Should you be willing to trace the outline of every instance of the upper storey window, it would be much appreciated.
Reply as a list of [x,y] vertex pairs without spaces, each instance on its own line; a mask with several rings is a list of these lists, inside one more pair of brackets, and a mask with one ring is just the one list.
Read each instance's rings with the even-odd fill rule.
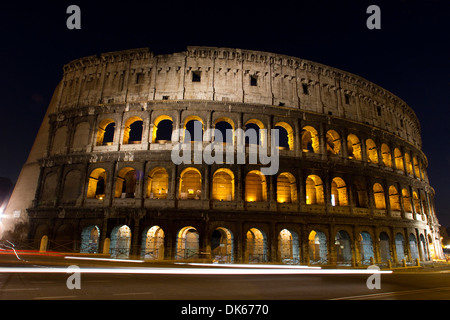
[[98,130],[97,137],[97,141],[96,145],[98,146],[107,145],[112,145],[113,141],[114,141],[115,123],[112,119],[104,119],[100,124]]
[[308,95],[309,95],[309,86],[306,84],[302,84],[303,94]]
[[258,84],[258,77],[254,75],[252,76],[250,76],[250,86],[257,86]]
[[192,74],[192,82],[201,82],[201,72],[199,71],[193,71]]

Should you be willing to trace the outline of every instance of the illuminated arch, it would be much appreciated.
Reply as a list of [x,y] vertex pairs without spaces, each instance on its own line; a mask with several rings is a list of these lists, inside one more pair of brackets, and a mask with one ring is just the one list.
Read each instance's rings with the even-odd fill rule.
[[[245,132],[245,138],[246,143],[251,144],[255,144],[254,142],[258,142],[256,144],[258,144],[263,145],[265,141],[266,138],[263,130],[261,129],[264,129],[264,125],[260,120],[254,119],[249,119],[245,124],[246,127]],[[252,132],[253,130],[256,131],[256,141],[254,141],[254,135]],[[254,128],[255,125],[258,129]],[[249,140],[246,139],[249,138]]]
[[[205,128],[203,120],[198,116],[192,115],[185,118],[184,123],[183,140],[184,142],[199,141],[203,141],[203,136]],[[200,126],[197,124],[200,123],[201,125],[201,133],[196,131],[200,129]],[[190,123],[193,122],[193,128],[190,128],[189,122]],[[189,132],[189,136],[185,134]],[[190,140],[188,140],[188,137],[190,137]],[[190,131],[193,130],[193,132]]]
[[338,155],[340,151],[341,147],[341,138],[339,134],[334,130],[328,130],[326,134],[326,142],[327,152],[330,154],[334,155]]
[[125,126],[123,136],[123,144],[136,143],[140,143],[142,139],[143,127],[143,122],[142,118],[135,116],[130,118],[125,122]]
[[[160,115],[162,116],[159,116],[154,120],[153,125],[152,138],[151,142],[154,143],[158,140],[158,132],[160,123],[164,121],[168,121],[172,122],[172,130],[173,128],[173,120],[170,116],[164,115]],[[172,139],[163,139],[169,141]]]
[[[275,124],[275,129],[277,129],[277,127],[280,127],[284,129],[287,136],[288,137],[282,137],[285,139],[287,138],[287,141],[289,150],[294,150],[294,132],[292,128],[288,123],[284,122],[279,122]],[[280,129],[280,142],[281,140],[281,131]]]
[[407,212],[412,212],[411,198],[410,197],[409,191],[405,188],[403,188],[402,191],[402,195],[403,207],[406,213]]
[[277,203],[288,203],[297,202],[297,192],[296,181],[293,175],[287,172],[282,172],[284,173],[279,174],[277,178]]
[[343,179],[339,177],[334,177],[331,183],[331,202],[332,206],[348,206],[348,198],[347,187],[344,180]]
[[306,180],[306,204],[317,204],[322,205],[324,204],[324,200],[323,183],[320,177],[316,175],[309,175]]
[[125,167],[120,170],[118,174],[116,179],[115,192],[115,198],[125,197],[128,198],[134,198],[136,189],[137,180],[136,169],[129,167]]
[[148,180],[147,195],[148,198],[157,199],[167,199],[169,182],[167,170],[161,167],[157,167],[152,169],[148,176]]
[[301,147],[303,151],[304,152],[308,152],[319,153],[319,139],[317,130],[314,127],[310,126],[306,126],[302,128],[301,139]]
[[266,178],[260,171],[254,170],[248,173],[245,180],[245,198],[247,202],[267,201],[267,189]]
[[360,141],[358,137],[354,134],[349,134],[347,137],[347,141],[348,155],[349,159],[362,160],[361,142]]
[[378,162],[378,156],[377,147],[375,143],[372,139],[367,139],[366,142],[366,149],[368,162],[369,162],[377,164]]
[[97,130],[97,135],[96,146],[100,146],[108,144],[112,144],[114,139],[115,123],[115,121],[111,119],[105,119],[101,121]]
[[389,201],[391,209],[391,210],[396,211],[400,211],[400,198],[396,187],[394,186],[390,186],[389,189]]
[[164,236],[165,238],[164,232],[161,227],[154,225],[156,226],[149,227],[145,229],[142,235],[142,239],[141,258],[148,260],[160,260],[164,259]]
[[179,199],[184,200],[199,200],[201,196],[202,184],[202,179],[200,171],[198,169],[190,167],[183,170],[180,175],[179,194]]
[[234,174],[230,169],[220,168],[215,172],[213,176],[212,193],[212,199],[220,201],[230,201],[234,200],[235,186]]
[[[214,141],[226,143],[230,143],[234,144],[235,142],[235,125],[233,121],[229,118],[225,117],[221,117],[217,119],[216,119],[214,123],[214,127],[216,131],[214,133],[214,137],[215,137]],[[223,124],[228,124],[231,128],[231,132],[227,132],[230,128],[224,128],[224,133],[221,128],[217,128],[217,124],[220,127],[225,127],[227,126]],[[217,137],[217,131],[219,131],[222,135],[222,141],[219,141]]]
[[385,194],[383,188],[380,183],[375,183],[373,187],[374,198],[375,204],[376,209],[386,209],[386,203]]
[[89,177],[88,189],[87,192],[87,198],[96,198],[102,201],[105,196],[106,179],[107,175],[106,174],[106,170],[102,168],[97,168],[92,171]]
[[400,152],[399,148],[395,148],[394,151],[395,165],[397,170],[400,170],[404,172],[403,156],[402,155],[401,150]]
[[391,151],[388,145],[383,143],[381,146],[381,154],[384,165],[388,167],[392,167],[392,158]]

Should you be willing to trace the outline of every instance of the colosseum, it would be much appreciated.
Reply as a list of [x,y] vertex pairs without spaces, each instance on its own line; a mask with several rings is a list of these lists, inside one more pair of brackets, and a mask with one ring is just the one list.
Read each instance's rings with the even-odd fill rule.
[[[410,264],[442,257],[438,222],[434,208],[434,193],[427,176],[427,158],[421,150],[420,124],[413,110],[403,101],[388,91],[356,75],[321,64],[294,57],[258,51],[210,47],[188,47],[185,52],[157,56],[148,49],[136,49],[80,58],[64,66],[64,75],[56,89],[27,161],[23,168],[3,219],[5,232],[14,225],[35,250],[59,251],[109,255],[114,258],[153,260],[189,260],[198,259],[220,263],[272,263],[364,266],[370,264]],[[181,144],[199,146],[200,152],[210,145],[233,151],[244,149],[245,163],[236,162],[237,152],[227,161],[216,158],[214,162],[194,161],[196,147],[183,163],[173,162],[173,147]],[[260,160],[250,161],[263,144],[276,154],[279,167],[276,174],[265,174],[263,170],[268,165]],[[232,134],[239,130],[244,132],[245,141]],[[279,139],[272,139],[273,132],[278,132]]]

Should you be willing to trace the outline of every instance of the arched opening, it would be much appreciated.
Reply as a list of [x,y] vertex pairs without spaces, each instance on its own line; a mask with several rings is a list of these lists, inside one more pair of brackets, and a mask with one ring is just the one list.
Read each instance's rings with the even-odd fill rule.
[[278,122],[280,123],[275,124],[275,129],[278,130],[279,136],[279,144],[277,147],[282,150],[294,150],[294,135],[292,127],[287,123],[285,122]]
[[334,130],[328,130],[326,134],[326,141],[327,153],[333,155],[338,155],[340,151],[341,147],[341,139],[339,134]]
[[318,153],[319,153],[319,139],[318,134],[316,129],[310,126],[306,126],[302,129],[301,136],[301,147],[303,151],[303,152]]
[[211,257],[215,263],[233,263],[234,261],[233,234],[227,228],[219,227],[214,230],[211,237]]
[[278,239],[281,262],[285,264],[298,264],[300,261],[299,243],[298,238],[298,233],[294,232],[287,229],[283,229],[279,234]]
[[346,265],[351,265],[352,261],[352,251],[350,238],[347,232],[343,230],[336,232],[335,239],[335,244],[336,260],[337,264]]
[[411,175],[413,174],[413,168],[411,160],[411,158],[408,152],[405,152],[405,162],[407,173]]
[[390,241],[389,237],[385,232],[381,232],[379,238],[379,244],[380,256],[381,262],[385,262],[384,263],[391,259],[390,246]]
[[413,261],[420,258],[419,254],[419,250],[417,245],[417,241],[415,235],[411,233],[409,236],[409,242],[411,254],[411,257]]
[[143,130],[143,121],[141,118],[137,117],[130,117],[125,123],[123,142],[123,144],[137,144],[141,143]]
[[331,205],[334,206],[348,206],[348,197],[347,188],[345,183],[343,179],[339,177],[334,177],[331,183]]
[[259,171],[255,170],[249,172],[246,177],[245,182],[245,198],[247,202],[252,202],[267,201],[267,190],[266,179],[264,175]]
[[50,242],[51,246],[50,244],[49,250],[63,252],[72,252],[74,248],[73,236],[74,234],[73,230],[73,226],[68,224],[64,224],[60,226],[59,226],[56,231],[53,238],[53,241]]
[[81,235],[81,240],[80,253],[89,253],[94,254],[99,253],[98,247],[99,249],[100,230],[97,225],[93,225],[83,229]]
[[110,119],[104,119],[100,124],[97,131],[97,140],[96,145],[99,146],[108,145],[112,145],[114,138],[115,128],[115,124],[114,120]]
[[368,162],[375,163],[375,164],[378,163],[378,153],[377,148],[375,142],[371,139],[367,139],[366,142],[366,146],[367,156]]
[[234,201],[234,190],[235,186],[234,175],[231,170],[225,168],[221,168],[216,171],[213,176],[212,195],[212,200],[225,201]]
[[388,167],[392,167],[392,158],[391,151],[388,145],[383,143],[381,146],[381,152],[382,158],[384,165]]
[[425,238],[423,234],[420,234],[419,239],[420,239],[420,243],[423,254],[423,259],[426,261],[430,260],[429,259],[429,257],[426,242]]
[[420,200],[417,193],[414,190],[413,194],[413,198],[414,206],[416,214],[422,214],[422,212],[420,204]]
[[413,159],[413,163],[415,176],[416,178],[420,178],[420,173],[419,164],[417,159],[414,155]]
[[325,234],[321,231],[317,230],[312,230],[309,235],[309,246],[310,264],[325,264],[328,262],[328,258],[327,239]]
[[401,151],[397,148],[395,148],[394,151],[395,165],[397,170],[400,170],[404,172],[403,156],[402,155]]
[[131,237],[131,229],[125,225],[121,225],[123,226],[118,226],[113,229],[111,233],[110,252],[112,258],[124,259],[128,258],[130,253]]
[[125,167],[120,170],[116,179],[115,198],[135,198],[136,185],[138,180],[137,173],[135,169],[130,167]]
[[173,126],[173,122],[172,118],[166,115],[163,115],[156,118],[153,125],[152,138],[152,143],[158,143],[163,144],[171,141],[172,139]]
[[400,198],[397,190],[394,186],[390,186],[389,189],[389,198],[390,206],[392,211],[400,211]]
[[403,188],[405,189],[402,189],[402,197],[403,207],[406,213],[407,212],[412,212],[412,208],[410,195],[407,189]]
[[354,183],[353,194],[354,194],[353,199],[354,197],[355,206],[361,208],[367,208],[368,206],[368,197],[366,189],[366,185],[363,180],[359,179],[356,179]]
[[260,121],[255,119],[251,119],[245,123],[245,144],[248,145],[259,145],[264,143],[265,139],[262,129],[264,129],[264,124]]
[[149,174],[148,178],[147,197],[151,199],[167,199],[168,193],[168,173],[164,168],[158,167],[152,170]]
[[287,172],[282,172],[284,173],[279,174],[277,178],[277,203],[290,203],[297,202],[297,190],[295,178],[292,174]]
[[197,231],[194,227],[189,226],[183,228],[178,232],[177,239],[177,246],[176,259],[181,260],[197,259],[199,256],[199,235]]
[[395,243],[397,255],[397,260],[399,263],[402,262],[403,259],[406,259],[405,252],[405,243],[403,235],[401,233],[397,233],[395,237]]
[[246,237],[246,254],[248,263],[264,263],[268,261],[267,253],[268,251],[267,244],[267,240],[265,234],[257,228],[252,228],[247,232]]
[[374,259],[374,255],[372,238],[370,234],[369,233],[364,231],[360,233],[359,243],[360,245],[360,251],[361,263],[367,265],[371,264],[371,259]]
[[316,175],[309,175],[306,180],[306,204],[310,205],[314,205],[317,204],[322,205],[324,204],[324,200],[323,185],[321,178]]
[[231,119],[227,118],[220,118],[216,120],[215,125],[214,137],[214,141],[218,143],[224,143],[233,144],[234,142],[234,123]]
[[192,142],[202,142],[203,140],[203,135],[204,133],[203,128],[203,122],[201,118],[196,116],[190,116],[185,119],[184,128],[184,141],[185,143]]
[[187,168],[180,173],[179,200],[199,200],[201,197],[201,193],[202,181],[201,174],[199,170],[195,168]]
[[361,160],[362,158],[361,143],[358,137],[354,134],[349,134],[347,137],[347,145],[348,155],[349,159]]
[[153,226],[145,229],[142,236],[141,258],[148,260],[164,260],[164,238],[165,236],[163,230],[158,226]]
[[105,196],[106,176],[106,171],[102,168],[97,168],[92,171],[89,177],[89,181],[87,193],[87,198],[93,199],[95,198],[101,200],[103,200]]
[[375,183],[373,187],[374,197],[375,205],[376,209],[386,209],[386,205],[385,194],[383,188],[380,183]]

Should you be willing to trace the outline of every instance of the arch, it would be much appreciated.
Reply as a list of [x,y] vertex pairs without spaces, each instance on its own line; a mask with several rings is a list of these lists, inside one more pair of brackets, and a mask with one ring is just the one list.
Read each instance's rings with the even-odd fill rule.
[[177,244],[176,259],[178,260],[182,259],[183,260],[195,259],[199,257],[199,234],[197,230],[191,226],[181,228],[177,235]]
[[416,156],[414,156],[413,159],[413,163],[415,176],[416,178],[420,178],[420,174],[419,163]]
[[369,162],[377,164],[378,162],[378,156],[377,147],[375,143],[372,139],[367,139],[366,142],[366,147],[368,163]]
[[110,254],[112,258],[124,259],[128,258],[130,253],[131,237],[131,229],[126,225],[115,226],[111,233]]
[[120,170],[116,179],[115,198],[135,198],[136,185],[138,180],[137,171],[133,168],[129,167],[125,167]]
[[58,128],[54,134],[53,142],[50,153],[51,155],[60,154],[65,150],[68,133],[68,129],[67,125],[62,127]]
[[96,225],[90,225],[92,226],[85,227],[82,231],[81,236],[81,240],[80,253],[89,253],[94,254],[99,253],[99,248],[100,230],[98,226]]
[[402,197],[403,207],[405,211],[406,212],[412,212],[412,208],[410,195],[408,190],[405,188],[403,188],[402,191]]
[[56,192],[58,181],[58,177],[57,173],[53,172],[46,174],[44,181],[42,189],[41,198],[42,201],[52,201],[56,199]]
[[317,130],[314,127],[310,126],[306,126],[302,128],[301,137],[301,147],[304,153],[305,152],[319,153],[319,139]]
[[89,180],[87,194],[87,198],[95,198],[101,200],[103,200],[105,196],[106,179],[107,177],[106,170],[102,168],[95,168],[91,173],[89,177]]
[[419,251],[417,244],[417,240],[415,235],[411,233],[409,236],[409,242],[411,254],[411,259],[414,261],[420,258]]
[[291,173],[287,172],[282,172],[284,173],[279,174],[277,178],[277,203],[292,203],[297,202],[297,192],[296,181],[294,177]]
[[413,198],[414,206],[416,214],[422,214],[422,212],[420,204],[420,200],[418,196],[417,192],[413,191]]
[[89,143],[90,128],[90,124],[88,122],[84,121],[77,124],[73,138],[72,147],[74,149],[86,148],[86,147]]
[[326,134],[326,144],[327,152],[328,154],[337,155],[339,154],[341,147],[341,138],[339,134],[334,130],[328,130]]
[[394,151],[395,165],[397,170],[400,170],[404,172],[403,156],[402,155],[401,150],[400,152],[399,148],[395,148]]
[[347,188],[345,182],[342,178],[338,177],[334,177],[331,183],[331,202],[332,206],[347,206],[349,205],[348,201],[348,197]]
[[362,152],[360,139],[354,134],[349,134],[347,137],[347,145],[348,155],[349,159],[362,160]]
[[125,126],[123,136],[123,144],[132,144],[141,143],[143,130],[143,122],[142,118],[135,116],[130,118],[125,122]]
[[112,144],[114,140],[115,126],[115,121],[112,119],[105,119],[100,122],[100,123],[97,130],[97,137],[96,144],[97,146],[110,145]]
[[161,115],[156,118],[153,123],[152,138],[151,143],[155,143],[159,141],[171,141],[172,139],[173,125],[173,121],[172,117],[165,115]]
[[249,263],[263,263],[268,261],[268,257],[267,255],[268,251],[267,240],[265,233],[260,230],[256,228],[251,228],[246,235],[246,253],[247,259],[245,260]]
[[264,131],[261,129],[264,129],[264,125],[260,120],[254,119],[249,119],[245,124],[245,141],[246,145],[260,145],[264,144],[265,140],[265,138]]
[[390,246],[390,241],[389,237],[386,232],[381,232],[379,236],[379,244],[380,256],[381,262],[386,262],[391,259]]
[[403,235],[401,233],[397,233],[395,237],[395,243],[397,255],[397,261],[400,262],[404,259],[406,260],[405,251],[405,243]]
[[346,231],[342,230],[341,230],[336,233],[334,245],[335,245],[336,259],[337,264],[341,264],[348,265],[352,263],[352,255],[351,240],[349,235]]
[[200,171],[198,169],[190,167],[183,170],[180,175],[179,199],[184,200],[199,200],[201,196],[202,186],[202,179]]
[[405,160],[405,164],[406,168],[408,174],[412,175],[413,173],[413,168],[411,158],[409,153],[407,152],[405,152],[404,156]]
[[233,201],[235,192],[235,183],[234,176],[233,172],[229,169],[224,168],[220,168],[215,172],[213,176],[212,191],[212,199],[220,201]]
[[74,239],[73,234],[74,236],[74,230],[72,225],[65,223],[67,224],[63,224],[56,228],[56,232],[54,234],[50,249],[54,251],[65,252],[72,252],[73,248]]
[[142,235],[141,256],[142,259],[151,260],[164,260],[164,236],[165,238],[164,231],[158,226],[153,226],[145,229]]
[[360,255],[361,263],[367,265],[372,264],[374,257],[373,243],[371,235],[368,232],[364,231],[360,233],[359,237],[360,251]]
[[203,141],[204,125],[204,123],[202,119],[198,116],[197,116],[192,115],[185,118],[184,123],[184,135],[183,140],[185,143],[190,142],[195,142],[193,141],[201,142]]
[[361,179],[357,178],[354,183],[353,193],[354,195],[354,200],[356,207],[365,208],[369,206],[368,194],[367,193],[366,186],[365,182]]
[[286,148],[289,150],[294,150],[294,133],[292,127],[288,123],[284,122],[279,122],[275,124],[274,128],[279,130],[279,140],[280,144],[278,147],[283,149]]
[[64,201],[69,201],[78,199],[81,193],[81,172],[78,170],[71,170],[71,171],[67,173],[64,182],[62,197],[63,202]]
[[267,185],[265,176],[258,170],[254,170],[249,172],[246,176],[245,181],[245,198],[247,202],[252,202],[267,201]]
[[211,236],[211,257],[215,263],[234,263],[234,258],[233,233],[229,229],[222,227],[217,227],[213,232]]
[[392,158],[391,151],[388,145],[384,143],[381,146],[381,152],[382,160],[385,166],[393,168],[392,167]]
[[306,204],[310,204],[313,205],[317,204],[322,205],[325,203],[324,200],[323,183],[320,177],[316,175],[309,175],[306,180]]
[[374,197],[375,205],[376,209],[386,209],[386,203],[385,194],[383,188],[380,183],[375,183],[373,187]]
[[147,191],[147,198],[154,199],[167,199],[168,193],[169,179],[168,174],[165,168],[160,167],[156,167],[150,171],[148,176]]
[[391,210],[395,211],[399,211],[401,210],[400,205],[400,198],[397,190],[396,187],[391,185],[389,188],[389,201]]
[[427,261],[428,259],[429,261],[428,249],[427,251],[427,246],[425,238],[423,234],[420,234],[419,239],[421,248],[423,255],[423,260]]
[[233,121],[229,118],[225,117],[222,117],[215,120],[214,125],[214,141],[220,143],[227,143],[234,144],[235,140],[234,131],[235,133],[235,125]]
[[308,240],[309,238],[309,248],[310,264],[324,264],[328,262],[328,258],[327,239],[325,233],[319,230],[312,230],[309,235]]
[[298,234],[296,232],[286,229],[280,231],[278,238],[279,248],[281,262],[287,264],[298,264],[300,261],[300,254]]

